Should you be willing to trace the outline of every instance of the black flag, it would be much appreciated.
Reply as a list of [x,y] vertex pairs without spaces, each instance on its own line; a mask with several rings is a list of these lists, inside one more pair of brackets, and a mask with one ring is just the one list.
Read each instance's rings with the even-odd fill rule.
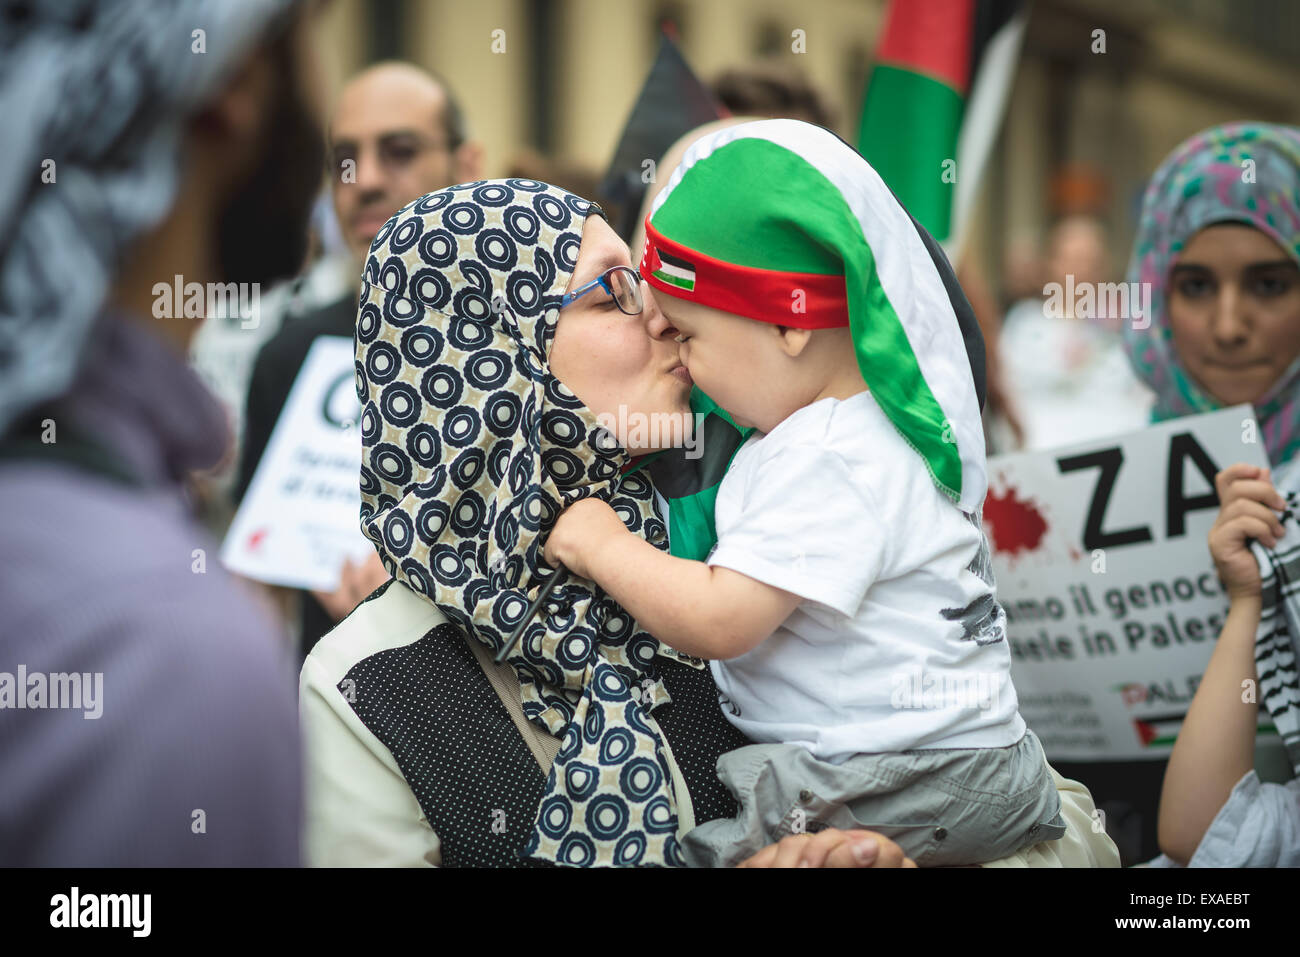
[[[677,140],[694,128],[728,115],[689,67],[675,43],[664,33],[649,74],[626,124],[610,165],[601,186],[601,194],[618,206],[616,229],[625,241],[630,241],[647,185],[643,178],[646,160],[658,161]],[[666,175],[672,171],[655,171]]]

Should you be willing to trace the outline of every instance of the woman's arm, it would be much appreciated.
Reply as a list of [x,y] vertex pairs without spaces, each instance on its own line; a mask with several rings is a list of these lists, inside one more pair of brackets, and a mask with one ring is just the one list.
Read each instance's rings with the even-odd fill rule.
[[655,637],[683,653],[703,658],[723,660],[743,655],[771,635],[798,605],[799,597],[725,568],[669,556],[630,532],[607,503],[588,497],[563,511],[545,544],[545,557],[550,564],[562,563],[574,573],[597,583]]
[[1209,536],[1210,550],[1230,600],[1230,612],[1173,749],[1164,780],[1158,822],[1158,840],[1163,853],[1183,864],[1190,860],[1205,833],[1240,779],[1253,768],[1257,721],[1255,643],[1262,606],[1260,573],[1248,541],[1253,538],[1273,549],[1284,529],[1272,510],[1285,506],[1264,469],[1238,464],[1221,471],[1215,481],[1222,507]]
[[1243,681],[1256,681],[1254,649],[1261,602],[1259,596],[1234,599],[1210,662],[1180,730],[1165,774],[1158,818],[1158,841],[1163,852],[1183,865],[1190,860],[1211,822],[1225,803],[1238,781],[1253,768],[1258,706],[1254,694],[1244,694]]

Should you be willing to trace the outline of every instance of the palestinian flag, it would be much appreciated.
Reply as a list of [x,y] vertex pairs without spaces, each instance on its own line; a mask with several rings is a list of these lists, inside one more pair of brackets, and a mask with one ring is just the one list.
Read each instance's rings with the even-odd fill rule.
[[1179,714],[1147,716],[1133,719],[1133,724],[1141,745],[1147,748],[1170,747],[1175,743],[1177,735],[1186,716],[1184,712]]
[[[1142,746],[1149,748],[1170,747],[1175,743],[1177,736],[1186,717],[1185,713],[1176,714],[1147,716],[1132,719],[1135,730]],[[1257,735],[1276,735],[1277,731],[1269,716],[1261,710],[1257,726]]]
[[664,283],[669,284],[686,292],[694,292],[695,284],[695,268],[689,260],[671,255],[662,249],[655,258],[657,266],[651,270],[654,278]]
[[1021,0],[891,0],[864,100],[858,148],[910,212],[943,244],[954,261],[982,173],[998,131],[1017,62],[1028,12]]

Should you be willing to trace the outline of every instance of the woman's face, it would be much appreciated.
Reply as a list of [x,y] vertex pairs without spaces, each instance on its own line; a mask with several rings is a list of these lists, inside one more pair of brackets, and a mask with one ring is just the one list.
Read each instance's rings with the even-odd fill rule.
[[[550,370],[608,427],[631,454],[638,455],[681,444],[691,421],[689,402],[691,379],[679,359],[677,344],[671,339],[649,286],[642,281],[643,314],[627,316],[603,289],[596,288],[562,309],[550,351]],[[627,246],[601,217],[593,215],[586,218],[576,266],[566,293],[592,281],[614,265],[632,266]]]
[[1173,344],[1185,369],[1206,392],[1226,405],[1259,401],[1300,354],[1300,269],[1284,250],[1260,230],[1246,224],[1221,224],[1204,228],[1187,243],[1171,270],[1167,296]]

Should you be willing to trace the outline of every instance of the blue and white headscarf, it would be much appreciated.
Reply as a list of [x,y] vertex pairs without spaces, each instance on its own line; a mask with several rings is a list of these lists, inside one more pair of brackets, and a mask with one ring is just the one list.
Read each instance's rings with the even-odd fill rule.
[[[542,560],[545,539],[563,508],[584,497],[598,497],[608,502],[632,532],[665,549],[668,530],[656,511],[652,481],[641,472],[623,474],[631,456],[551,371],[549,359],[563,293],[574,272],[586,218],[599,208],[571,193],[532,180],[508,179],[462,184],[426,195],[398,212],[376,235],[365,264],[356,330],[357,385],[362,407],[361,525],[389,572],[495,653],[501,649],[552,572]],[[672,702],[655,665],[660,654],[703,667],[656,641],[594,583],[573,577],[550,593],[547,606],[530,623],[508,659],[520,681],[523,711],[529,720],[561,740],[524,856],[570,866],[681,866],[676,799],[663,738],[653,712]]]
[[177,194],[184,120],[211,99],[238,60],[278,19],[290,13],[297,0],[40,0],[0,14],[0,117],[4,117],[4,147],[0,152],[0,432],[33,407],[64,392],[74,380],[87,338],[129,245],[165,217]]

